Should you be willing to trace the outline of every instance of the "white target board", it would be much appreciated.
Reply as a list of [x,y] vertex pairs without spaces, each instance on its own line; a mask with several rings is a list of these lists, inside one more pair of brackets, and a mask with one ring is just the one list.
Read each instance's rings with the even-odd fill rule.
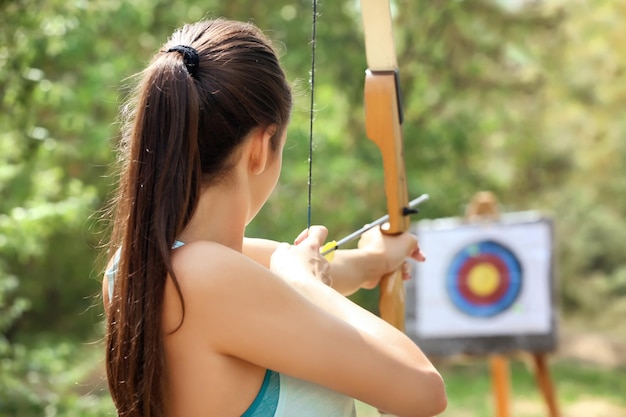
[[415,310],[410,313],[406,324],[413,326],[409,330],[418,340],[435,339],[497,337],[512,337],[553,334],[554,326],[553,276],[553,244],[551,222],[532,212],[503,214],[498,222],[484,223],[465,223],[458,219],[443,219],[418,222],[414,230],[427,257],[426,262],[415,264],[415,281],[408,290],[415,292],[410,298],[413,302],[407,307]]

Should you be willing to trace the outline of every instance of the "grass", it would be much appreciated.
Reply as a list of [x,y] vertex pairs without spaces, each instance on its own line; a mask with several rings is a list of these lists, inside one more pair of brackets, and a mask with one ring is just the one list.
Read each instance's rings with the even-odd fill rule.
[[[626,368],[611,369],[597,366],[593,367],[575,362],[563,360],[550,363],[550,371],[555,387],[562,417],[626,417]],[[439,368],[446,382],[448,397],[448,409],[440,416],[453,417],[491,417],[495,415],[488,361],[477,358],[466,362],[440,365]],[[510,405],[511,417],[548,417],[548,412],[536,384],[532,370],[523,362],[512,359],[510,370],[511,379],[510,394]],[[378,417],[376,410],[362,403],[357,403],[357,417]]]

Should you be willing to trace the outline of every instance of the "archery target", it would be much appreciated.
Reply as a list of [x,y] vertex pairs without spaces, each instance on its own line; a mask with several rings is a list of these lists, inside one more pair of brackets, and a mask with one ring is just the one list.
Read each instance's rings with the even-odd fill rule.
[[494,241],[483,241],[467,245],[454,256],[447,271],[446,288],[449,296],[454,306],[466,314],[476,317],[490,317],[498,314],[510,308],[519,296],[522,285],[522,269],[519,261],[513,252],[503,245]]
[[521,214],[502,215],[501,221],[487,224],[470,224],[456,218],[440,219],[418,222],[413,226],[427,261],[415,263],[413,280],[409,281],[411,297],[407,299],[407,329],[421,339],[547,334],[551,332],[555,308],[552,296],[552,240],[551,221],[530,215],[528,219]]

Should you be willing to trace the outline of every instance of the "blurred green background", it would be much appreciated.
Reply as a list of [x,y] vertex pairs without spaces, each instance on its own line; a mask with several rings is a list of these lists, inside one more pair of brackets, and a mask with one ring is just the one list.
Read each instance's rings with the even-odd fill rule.
[[[502,211],[539,210],[554,218],[558,243],[558,275],[563,353],[556,355],[554,373],[563,408],[571,415],[582,407],[588,415],[626,416],[626,188],[626,30],[626,0],[484,0],[462,1],[392,0],[405,116],[405,152],[411,197],[428,192],[432,199],[422,206],[421,218],[460,216],[475,191],[491,190],[499,197]],[[254,22],[275,40],[296,96],[280,187],[249,229],[249,235],[291,241],[306,225],[312,6],[310,1],[264,0],[206,1],[176,0],[0,0],[0,416],[114,416],[103,378],[102,321],[99,291],[102,262],[98,251],[108,229],[100,213],[115,181],[112,166],[118,133],[117,112],[128,91],[128,77],[141,70],[171,32],[184,23],[215,15]],[[328,225],[332,236],[341,237],[385,212],[380,154],[364,135],[362,95],[365,58],[358,2],[353,0],[320,1],[317,40],[313,179],[313,222]],[[491,416],[488,370],[480,360],[470,364],[441,363],[449,387],[450,407],[447,416]],[[526,368],[513,367],[513,388],[531,407],[514,406],[518,416],[545,415]],[[375,310],[376,293],[363,291],[354,300]],[[602,349],[613,354],[613,361],[599,360]]]

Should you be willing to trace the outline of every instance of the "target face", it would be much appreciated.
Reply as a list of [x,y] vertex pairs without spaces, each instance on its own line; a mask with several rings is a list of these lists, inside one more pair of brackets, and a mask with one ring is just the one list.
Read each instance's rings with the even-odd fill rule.
[[453,304],[464,313],[476,317],[491,317],[509,309],[519,296],[522,285],[522,270],[521,265],[514,253],[504,246],[494,241],[483,241],[465,247],[454,256],[447,272],[446,289]]

